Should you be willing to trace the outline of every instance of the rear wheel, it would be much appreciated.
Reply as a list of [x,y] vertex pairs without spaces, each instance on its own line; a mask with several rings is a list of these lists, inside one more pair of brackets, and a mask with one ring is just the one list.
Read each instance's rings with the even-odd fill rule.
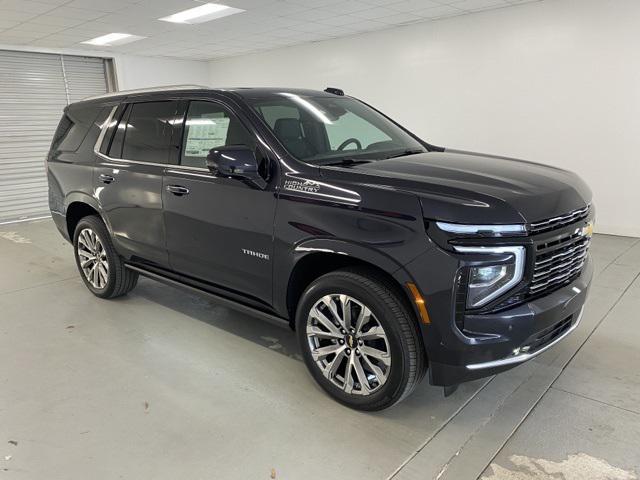
[[350,269],[332,272],[317,279],[304,292],[297,310],[296,327],[306,365],[314,378],[324,390],[341,403],[360,410],[379,410],[392,406],[410,394],[424,375],[426,358],[414,316],[395,288],[383,278],[364,269]]
[[95,216],[88,216],[81,219],[77,224],[74,235],[74,250],[77,267],[86,286],[95,295],[102,298],[113,298],[124,295],[133,289],[137,285],[138,273],[126,269],[122,259],[116,252],[107,229],[101,219]]

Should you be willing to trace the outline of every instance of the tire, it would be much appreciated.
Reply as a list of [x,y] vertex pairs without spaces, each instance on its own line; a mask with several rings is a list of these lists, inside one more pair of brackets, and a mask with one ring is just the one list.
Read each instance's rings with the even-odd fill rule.
[[422,380],[426,370],[426,355],[415,316],[399,288],[375,272],[364,268],[338,270],[319,277],[303,293],[296,312],[296,329],[305,364],[318,384],[337,401],[352,408],[365,411],[377,411],[393,406],[408,396]]
[[82,279],[89,290],[98,297],[107,299],[114,298],[127,294],[136,286],[138,279],[138,273],[127,269],[121,257],[117,254],[107,229],[102,220],[96,216],[88,216],[81,219],[75,229],[73,240],[75,260]]

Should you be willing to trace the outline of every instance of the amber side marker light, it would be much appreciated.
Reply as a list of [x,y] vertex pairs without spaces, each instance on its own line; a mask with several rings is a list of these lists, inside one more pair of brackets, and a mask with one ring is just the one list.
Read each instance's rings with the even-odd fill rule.
[[422,322],[425,324],[429,324],[431,323],[429,315],[427,311],[425,301],[417,287],[414,283],[407,282],[406,285],[410,291],[412,295],[421,317]]

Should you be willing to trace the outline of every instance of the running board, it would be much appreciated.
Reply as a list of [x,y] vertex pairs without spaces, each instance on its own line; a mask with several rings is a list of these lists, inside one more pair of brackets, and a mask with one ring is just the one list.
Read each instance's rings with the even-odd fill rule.
[[289,320],[278,316],[241,303],[224,297],[200,288],[172,279],[137,266],[126,263],[126,268],[139,273],[139,274],[168,285],[207,296],[224,306],[249,315],[263,319],[277,326],[289,326]]

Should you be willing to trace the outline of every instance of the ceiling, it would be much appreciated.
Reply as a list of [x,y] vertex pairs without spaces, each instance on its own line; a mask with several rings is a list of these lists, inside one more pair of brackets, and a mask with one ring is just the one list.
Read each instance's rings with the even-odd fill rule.
[[[340,37],[412,23],[428,21],[485,10],[511,6],[537,0],[210,0],[246,10],[242,13],[196,25],[186,25],[163,22],[156,19],[199,5],[197,1],[189,0],[0,0],[0,44],[52,48],[95,49],[134,54],[205,60],[244,54],[298,44]],[[126,33],[148,37],[120,47],[94,47],[79,43],[111,32]]]

